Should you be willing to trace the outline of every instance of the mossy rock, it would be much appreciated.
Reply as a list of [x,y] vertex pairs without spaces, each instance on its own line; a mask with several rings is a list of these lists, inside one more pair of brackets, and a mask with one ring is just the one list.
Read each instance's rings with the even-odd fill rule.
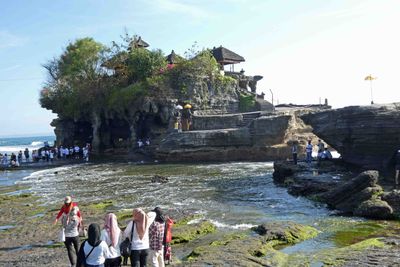
[[274,223],[266,224],[260,229],[274,229],[270,231],[264,231],[263,235],[255,235],[251,230],[227,234],[221,238],[211,242],[207,245],[198,246],[187,256],[187,260],[194,266],[198,263],[204,263],[213,266],[288,266],[289,256],[275,249],[276,245],[290,245],[316,236],[319,232],[312,227],[289,222]]
[[318,230],[310,226],[297,224],[292,222],[274,222],[260,225],[256,227],[252,228],[256,233],[265,237],[267,241],[274,240],[276,244],[292,244],[300,242],[314,237],[318,235]]
[[102,211],[106,211],[108,208],[114,205],[114,201],[108,200],[97,203],[92,203],[84,207],[90,210]]
[[172,240],[171,244],[173,244],[186,243],[199,237],[216,231],[216,226],[214,225],[210,222],[206,221],[202,221],[202,222],[194,224],[189,224],[177,226],[174,225],[173,232]]

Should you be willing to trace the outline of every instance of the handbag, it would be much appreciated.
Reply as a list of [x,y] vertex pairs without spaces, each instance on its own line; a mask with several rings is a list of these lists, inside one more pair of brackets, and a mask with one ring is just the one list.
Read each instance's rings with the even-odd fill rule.
[[63,228],[59,231],[58,236],[59,243],[60,242],[65,242],[65,228]]
[[87,237],[87,231],[84,226],[82,222],[79,224],[78,230],[79,232],[79,237]]
[[135,224],[133,220],[132,225],[131,240],[127,237],[123,242],[121,242],[120,246],[120,250],[121,256],[126,257],[130,255],[131,253],[131,241],[132,239],[133,241],[133,236],[134,228]]

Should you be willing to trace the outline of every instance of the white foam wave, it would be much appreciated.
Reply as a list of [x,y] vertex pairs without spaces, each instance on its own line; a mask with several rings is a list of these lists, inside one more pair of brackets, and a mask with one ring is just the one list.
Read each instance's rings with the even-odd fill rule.
[[30,146],[43,146],[44,142],[40,141],[33,141]]
[[249,229],[256,226],[258,225],[248,224],[239,224],[231,225],[227,224],[214,220],[210,220],[210,222],[216,226],[216,227],[221,228],[237,229]]

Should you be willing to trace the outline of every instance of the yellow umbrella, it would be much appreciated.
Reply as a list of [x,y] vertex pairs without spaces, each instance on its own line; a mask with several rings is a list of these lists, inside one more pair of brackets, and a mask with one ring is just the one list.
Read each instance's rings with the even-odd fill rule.
[[374,104],[373,100],[372,87],[372,81],[377,79],[377,77],[373,77],[371,74],[367,76],[363,79],[366,81],[370,81],[371,98],[371,104]]
[[189,109],[193,107],[189,104],[187,104],[183,107],[185,108],[189,108]]

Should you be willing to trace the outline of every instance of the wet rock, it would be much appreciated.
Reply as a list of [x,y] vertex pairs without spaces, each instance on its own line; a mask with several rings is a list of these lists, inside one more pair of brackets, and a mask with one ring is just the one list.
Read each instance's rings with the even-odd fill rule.
[[211,223],[207,221],[203,221],[195,224],[188,224],[175,227],[174,228],[174,233],[173,235],[171,244],[173,244],[186,243],[199,237],[216,231],[216,226]]
[[154,183],[167,183],[169,180],[169,178],[165,176],[158,175],[154,175],[151,179],[151,182]]
[[382,201],[381,199],[375,198],[376,199],[371,199],[363,202],[353,211],[354,215],[360,216],[373,219],[387,219],[393,217],[393,210],[386,201]]
[[288,255],[273,249],[278,245],[288,245],[300,242],[313,237],[317,235],[317,230],[311,227],[291,222],[280,222],[261,225],[253,229],[260,235],[255,235],[250,232],[245,232],[222,235],[216,240],[195,248],[188,257],[189,263],[184,262],[182,266],[275,266],[291,266],[288,262]]
[[258,234],[266,237],[267,240],[277,240],[282,241],[288,244],[294,243],[308,239],[316,236],[318,232],[317,230],[311,227],[297,224],[292,222],[273,222],[271,223],[263,224],[253,228],[253,230]]
[[355,209],[363,202],[367,200],[371,199],[371,197],[383,191],[381,187],[377,185],[379,174],[377,171],[365,171],[360,174],[356,177],[345,183],[336,187],[322,196],[323,201],[331,207],[339,210],[345,212],[351,213]]
[[397,217],[400,217],[400,190],[394,190],[392,191],[383,193],[381,196],[381,198],[382,200],[387,202],[393,210],[393,215]]

